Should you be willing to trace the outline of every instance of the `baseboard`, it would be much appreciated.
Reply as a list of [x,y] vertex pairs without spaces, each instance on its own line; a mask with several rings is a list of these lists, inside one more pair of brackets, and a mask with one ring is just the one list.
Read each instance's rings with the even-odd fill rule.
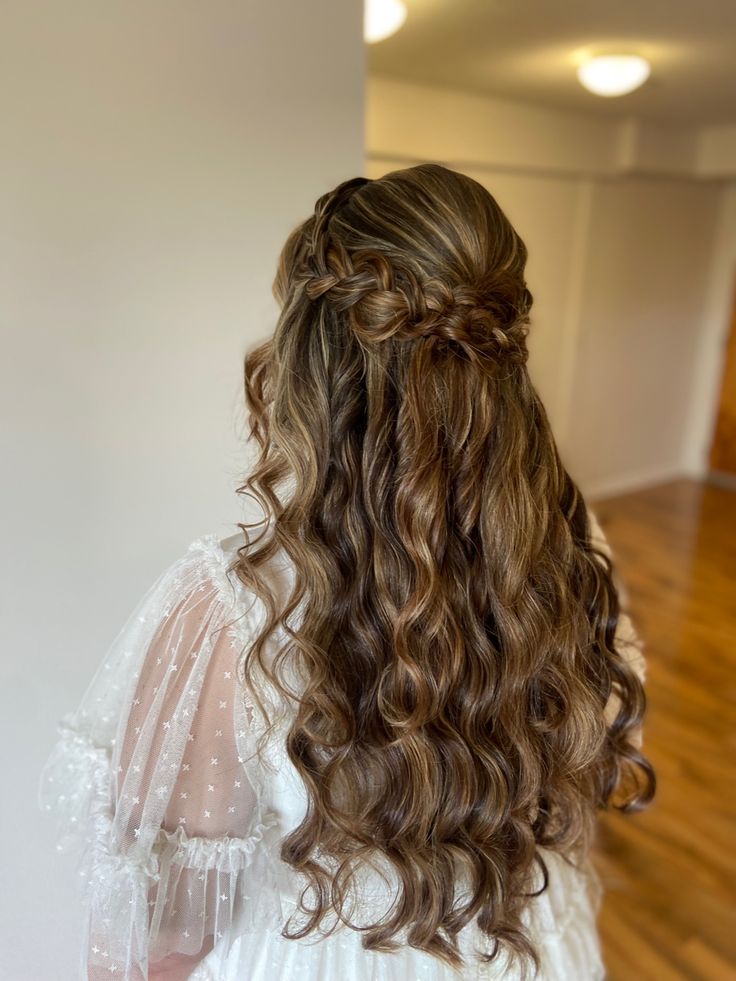
[[736,490],[736,474],[732,474],[720,471],[710,471],[704,478],[706,482],[729,490]]
[[679,465],[643,469],[612,477],[603,479],[584,488],[585,497],[592,500],[617,496],[676,480],[689,479],[702,480],[705,475],[694,473],[686,467]]

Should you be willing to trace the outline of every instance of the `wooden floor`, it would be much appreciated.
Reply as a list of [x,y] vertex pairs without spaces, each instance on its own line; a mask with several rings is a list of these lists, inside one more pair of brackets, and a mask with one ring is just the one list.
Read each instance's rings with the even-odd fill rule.
[[609,981],[678,981],[683,978],[728,981],[736,976],[736,492],[713,484],[679,481],[612,499],[590,501],[611,544],[623,582],[629,593],[633,621],[646,645],[648,702],[643,749],[658,773],[657,797],[645,811],[627,817],[617,812],[602,814],[594,860],[607,891],[599,921]]

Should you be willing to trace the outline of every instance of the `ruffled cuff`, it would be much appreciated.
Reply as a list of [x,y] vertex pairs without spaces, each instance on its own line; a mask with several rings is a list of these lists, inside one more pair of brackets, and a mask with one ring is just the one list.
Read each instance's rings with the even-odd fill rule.
[[74,843],[82,846],[80,869],[89,913],[80,975],[83,979],[105,977],[139,981],[147,976],[148,966],[172,953],[197,955],[210,935],[227,946],[240,932],[278,923],[284,913],[280,897],[278,862],[274,853],[278,839],[278,819],[272,812],[254,823],[247,837],[188,837],[182,826],[171,832],[161,828],[150,846],[134,845],[124,851],[117,842],[113,806],[114,777],[110,749],[97,746],[67,720],[60,728],[61,736],[41,775],[40,802],[43,809],[56,815],[58,822],[57,848],[65,850]]

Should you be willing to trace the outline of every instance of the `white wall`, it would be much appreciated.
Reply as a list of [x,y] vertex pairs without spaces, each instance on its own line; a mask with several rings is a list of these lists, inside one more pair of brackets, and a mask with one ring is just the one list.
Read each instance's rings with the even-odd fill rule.
[[580,326],[573,373],[571,409],[563,430],[565,449],[581,485],[595,497],[656,483],[689,472],[688,421],[696,402],[692,368],[704,339],[704,312],[708,271],[711,263],[719,188],[690,181],[663,181],[636,177],[618,181],[603,181],[594,183],[584,273],[580,287]]
[[[736,219],[733,180],[706,180],[698,151],[704,133],[513,105],[507,101],[372,77],[368,85],[367,118],[368,173],[371,177],[422,160],[438,160],[469,174],[490,189],[530,249],[527,280],[535,297],[530,338],[530,372],[548,410],[565,463],[586,494],[597,498],[680,475],[705,473],[722,339],[727,323],[736,258]],[[725,155],[722,170],[731,165]]]
[[736,173],[736,122],[728,124],[714,125],[702,128],[697,134],[696,149],[696,164],[698,172],[706,176],[715,177],[720,176],[733,177]]
[[35,809],[38,772],[53,740],[56,718],[73,708],[123,618],[156,574],[201,533],[234,531],[242,510],[234,491],[242,466],[241,359],[246,346],[272,329],[276,310],[269,293],[278,250],[290,227],[309,213],[318,194],[363,169],[361,4],[356,0],[274,0],[268,3],[178,0],[69,0],[65,3],[13,1],[3,4],[0,40],[0,323],[2,328],[3,604],[2,698],[3,866],[0,977],[20,981],[70,981],[76,952],[77,903],[71,863],[55,854],[49,820]]

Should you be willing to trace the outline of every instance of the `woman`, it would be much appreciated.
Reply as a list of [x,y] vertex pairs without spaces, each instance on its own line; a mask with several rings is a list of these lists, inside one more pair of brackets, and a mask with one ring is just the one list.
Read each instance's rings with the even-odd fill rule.
[[221,543],[213,534],[197,540],[152,586],[116,639],[78,711],[64,720],[60,739],[42,777],[42,799],[70,829],[84,829],[89,915],[82,978],[341,981],[470,978],[588,979],[604,977],[596,926],[602,886],[588,857],[598,809],[640,810],[654,797],[655,774],[640,750],[645,703],[642,646],[619,602],[612,557],[595,518],[560,461],[546,415],[526,371],[530,295],[524,279],[526,248],[490,194],[475,181],[437,165],[423,165],[372,180],[349,180],[318,201],[314,214],[288,238],[274,287],[282,308],[273,336],[246,356],[245,383],[251,428],[261,456],[238,492],[257,500],[264,517]]

